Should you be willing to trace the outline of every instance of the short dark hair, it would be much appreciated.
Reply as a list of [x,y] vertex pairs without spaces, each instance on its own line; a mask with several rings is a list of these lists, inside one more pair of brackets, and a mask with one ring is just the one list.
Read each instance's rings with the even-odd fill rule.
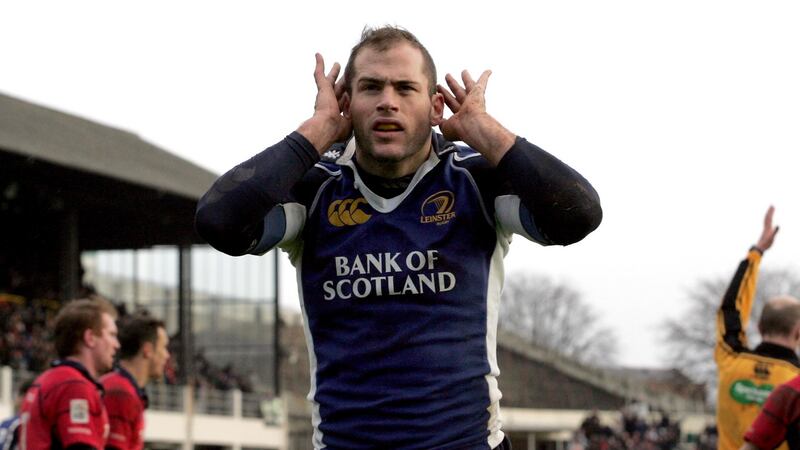
[[790,301],[780,301],[790,299],[787,297],[778,297],[766,302],[762,311],[758,324],[759,332],[763,335],[771,335],[788,336],[800,321],[800,303],[793,299]]
[[121,318],[118,322],[118,339],[120,343],[119,355],[120,359],[128,359],[133,357],[138,354],[144,343],[149,342],[156,344],[158,337],[158,328],[166,328],[163,321],[151,315],[146,311],[138,311]]
[[16,393],[17,397],[23,397],[34,383],[36,378],[32,377],[27,377],[18,383]]
[[412,33],[401,27],[386,25],[379,28],[364,27],[360,41],[352,48],[344,73],[344,81],[347,92],[352,92],[352,82],[356,75],[354,63],[359,52],[366,47],[372,48],[380,52],[386,51],[401,42],[406,42],[421,51],[424,62],[424,71],[429,83],[429,92],[432,96],[436,91],[437,77],[436,68],[433,59],[428,51]]
[[53,335],[54,347],[59,358],[64,358],[75,355],[78,350],[78,344],[82,341],[84,330],[91,329],[96,336],[102,332],[102,314],[106,313],[116,320],[117,310],[109,301],[99,296],[95,296],[91,298],[74,300],[69,302],[60,310],[55,319]]

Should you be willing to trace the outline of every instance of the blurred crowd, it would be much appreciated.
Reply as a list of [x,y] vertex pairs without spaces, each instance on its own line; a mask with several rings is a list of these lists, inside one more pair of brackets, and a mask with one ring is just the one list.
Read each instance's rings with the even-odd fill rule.
[[195,382],[198,389],[203,387],[221,390],[226,390],[237,389],[243,392],[253,392],[253,385],[246,377],[236,372],[231,364],[226,364],[223,368],[212,363],[205,357],[204,352],[201,350],[195,353],[194,363],[196,375]]
[[679,423],[670,419],[666,413],[660,413],[660,418],[647,420],[632,407],[621,410],[621,421],[614,427],[602,424],[598,415],[594,413],[587,417],[576,431],[570,444],[569,450],[667,450],[679,448],[681,434]]
[[[42,299],[31,299],[18,295],[0,292],[0,366],[9,366],[14,369],[36,374],[46,370],[55,355],[51,342],[50,331],[52,327],[52,322],[61,305],[59,301]],[[201,350],[194,357],[195,371],[193,379],[196,388],[207,388],[223,390],[239,389],[245,392],[253,392],[252,383],[245,377],[237,373],[231,365],[220,367],[207,359]],[[177,361],[174,357],[168,361],[163,381],[168,384],[179,384]],[[170,350],[172,355],[180,355],[180,340],[173,336]],[[121,317],[127,313],[124,305],[116,305]]]
[[[710,424],[697,436],[690,436],[690,442],[681,442],[680,423],[671,419],[668,414],[661,412],[650,414],[642,410],[639,405],[633,404],[621,410],[619,419],[613,426],[603,425],[597,413],[590,414],[575,432],[567,450],[661,450],[680,449],[703,450],[717,450],[717,430],[715,424]],[[650,417],[649,421],[643,417]]]
[[0,293],[0,365],[10,366],[15,369],[33,372],[40,372],[47,368],[54,351],[50,342],[50,326],[58,307],[54,302],[41,300],[29,301],[20,296]]

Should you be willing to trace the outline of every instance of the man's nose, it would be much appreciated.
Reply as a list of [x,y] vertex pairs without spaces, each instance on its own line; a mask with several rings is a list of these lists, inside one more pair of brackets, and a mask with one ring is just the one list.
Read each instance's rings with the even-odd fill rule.
[[382,90],[379,103],[378,102],[377,109],[380,111],[398,111],[398,103],[397,99],[398,95],[396,91],[391,87],[387,87]]

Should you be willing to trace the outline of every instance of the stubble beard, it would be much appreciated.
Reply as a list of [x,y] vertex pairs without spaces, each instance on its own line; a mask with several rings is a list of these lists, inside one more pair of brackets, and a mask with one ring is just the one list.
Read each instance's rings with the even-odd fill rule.
[[94,364],[96,365],[95,370],[97,371],[97,375],[101,375],[109,371],[113,368],[113,355],[112,355],[110,364],[105,357],[101,358],[99,361]]
[[[420,132],[413,136],[404,144],[405,150],[400,156],[387,155],[376,155],[374,142],[370,138],[369,130],[366,130],[360,127],[353,127],[354,136],[356,141],[357,148],[359,149],[361,154],[368,155],[369,158],[381,164],[398,164],[417,155],[419,151],[425,151],[430,143],[432,129],[428,129],[425,133]],[[408,149],[414,149],[414,153],[407,153]]]

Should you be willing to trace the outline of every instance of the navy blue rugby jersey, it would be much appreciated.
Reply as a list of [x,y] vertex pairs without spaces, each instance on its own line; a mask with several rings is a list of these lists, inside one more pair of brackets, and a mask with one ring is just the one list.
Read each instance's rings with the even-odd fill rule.
[[434,150],[402,194],[389,200],[376,195],[363,183],[351,158],[354,148],[353,142],[335,162],[319,162],[295,191],[297,201],[280,204],[267,217],[269,236],[264,236],[256,251],[263,252],[277,244],[288,251],[297,272],[311,363],[311,391],[315,448],[355,449],[364,448],[442,449],[493,448],[503,440],[498,416],[501,394],[497,387],[496,334],[499,303],[503,280],[503,261],[513,232],[538,241],[534,226],[525,226],[520,218],[520,200],[492,177],[487,161],[473,150],[434,139]]

